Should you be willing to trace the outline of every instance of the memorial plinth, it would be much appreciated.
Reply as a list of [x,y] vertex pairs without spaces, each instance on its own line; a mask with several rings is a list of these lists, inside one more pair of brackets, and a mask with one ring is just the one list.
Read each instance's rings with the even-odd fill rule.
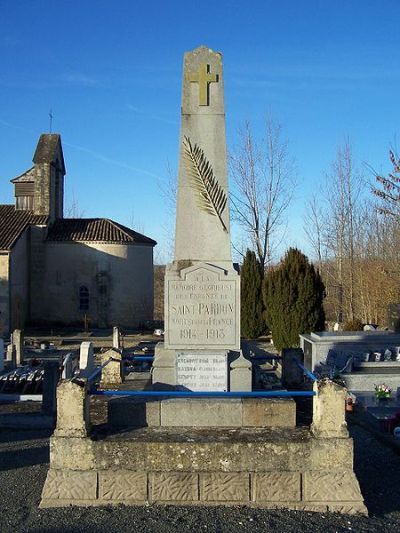
[[[232,264],[227,176],[227,167],[222,55],[203,46],[185,54],[184,63],[180,141],[180,149],[174,262],[167,266],[165,278],[165,341],[157,346],[153,368],[153,383],[159,386],[174,386],[191,390],[229,390],[229,362],[240,355],[240,279]],[[251,378],[243,381],[248,384],[244,390],[251,388]],[[249,374],[250,365],[244,370]]]

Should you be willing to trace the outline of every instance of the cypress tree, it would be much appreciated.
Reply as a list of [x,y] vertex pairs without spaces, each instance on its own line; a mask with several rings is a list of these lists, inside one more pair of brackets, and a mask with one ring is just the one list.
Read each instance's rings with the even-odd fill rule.
[[247,250],[247,252],[241,268],[241,336],[248,338],[257,338],[263,333],[264,329],[263,310],[262,287],[262,272],[261,267],[256,255],[253,251]]
[[270,271],[264,278],[263,293],[267,321],[271,329],[275,346],[279,349],[299,346],[299,334],[308,333],[312,331],[320,331],[324,329],[325,316],[323,308],[324,286],[319,274],[306,256],[297,249],[290,248],[278,267]]

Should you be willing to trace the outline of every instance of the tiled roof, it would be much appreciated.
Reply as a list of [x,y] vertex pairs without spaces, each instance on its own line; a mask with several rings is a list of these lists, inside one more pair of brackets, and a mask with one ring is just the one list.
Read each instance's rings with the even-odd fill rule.
[[61,241],[90,242],[92,241],[114,243],[135,243],[157,245],[156,241],[120,224],[108,219],[97,218],[91,219],[58,219],[50,226],[47,237],[47,241]]
[[48,218],[46,215],[35,215],[30,211],[20,210],[16,210],[14,205],[0,205],[0,250],[10,250],[28,225],[46,225]]
[[33,167],[28,170],[19,176],[18,176],[10,181],[13,183],[30,182],[34,182],[35,180],[35,172],[34,167]]

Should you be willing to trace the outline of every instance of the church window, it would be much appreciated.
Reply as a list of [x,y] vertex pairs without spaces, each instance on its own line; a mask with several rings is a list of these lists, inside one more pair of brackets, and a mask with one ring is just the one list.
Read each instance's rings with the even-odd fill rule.
[[85,311],[89,309],[89,289],[85,286],[81,286],[79,290],[79,292],[80,310],[84,310]]

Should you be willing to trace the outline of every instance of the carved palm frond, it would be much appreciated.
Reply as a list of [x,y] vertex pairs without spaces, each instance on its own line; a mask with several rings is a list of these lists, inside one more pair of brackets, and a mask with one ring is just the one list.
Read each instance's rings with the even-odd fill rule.
[[184,154],[187,165],[187,169],[191,180],[191,186],[197,193],[197,201],[199,208],[214,216],[218,217],[225,231],[227,232],[227,228],[222,218],[222,214],[226,206],[227,200],[227,196],[224,190],[220,185],[214,175],[212,167],[201,148],[195,144],[193,146],[188,136],[184,136],[183,140]]

